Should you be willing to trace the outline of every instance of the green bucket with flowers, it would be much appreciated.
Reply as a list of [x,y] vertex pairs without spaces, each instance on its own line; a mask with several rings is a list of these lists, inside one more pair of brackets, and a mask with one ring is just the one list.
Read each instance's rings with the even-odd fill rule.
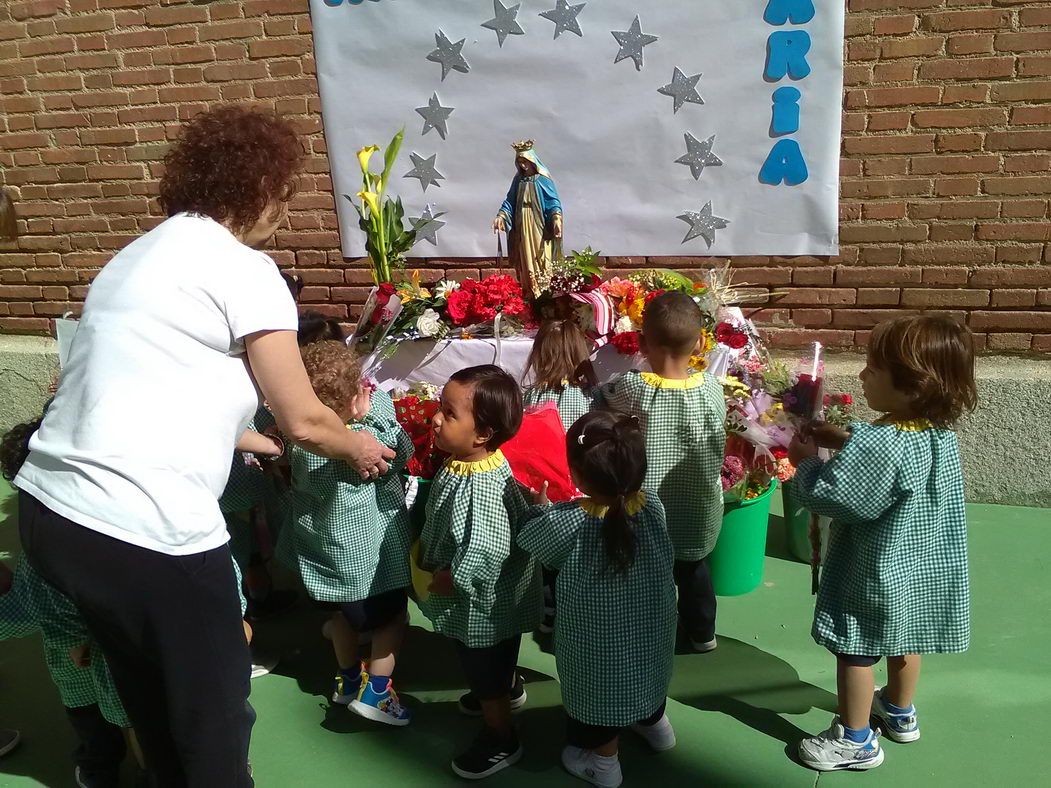
[[754,498],[728,501],[725,504],[722,528],[715,548],[708,558],[715,593],[720,596],[733,596],[746,594],[756,589],[762,582],[765,557],[768,525],[772,496],[778,485],[777,478],[772,478],[766,490]]

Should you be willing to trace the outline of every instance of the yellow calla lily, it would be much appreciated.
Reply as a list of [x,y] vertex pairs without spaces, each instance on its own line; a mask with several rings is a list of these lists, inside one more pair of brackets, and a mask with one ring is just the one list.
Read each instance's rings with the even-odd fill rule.
[[373,154],[379,151],[379,146],[374,145],[364,147],[357,152],[358,161],[364,174],[368,174],[370,160]]
[[363,203],[368,205],[374,215],[379,215],[379,206],[376,193],[369,191],[361,191],[356,195]]

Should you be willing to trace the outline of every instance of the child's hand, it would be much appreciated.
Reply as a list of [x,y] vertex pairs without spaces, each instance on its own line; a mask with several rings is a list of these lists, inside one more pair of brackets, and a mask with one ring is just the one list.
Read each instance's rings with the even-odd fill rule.
[[85,643],[70,649],[70,658],[74,665],[79,668],[88,668],[91,664],[91,647],[90,643]]
[[839,427],[823,422],[810,422],[806,429],[807,435],[821,448],[836,450],[841,450],[850,436],[849,432]]
[[549,483],[544,481],[539,491],[530,490],[535,504],[538,505],[544,505],[551,504],[547,494]]
[[4,564],[0,562],[0,595],[6,594],[10,589],[13,583],[13,572]]
[[360,392],[352,399],[350,407],[350,419],[353,421],[360,421],[365,418],[369,411],[371,406],[371,392],[369,388],[363,386]]
[[434,573],[428,589],[432,594],[446,596],[451,596],[455,593],[450,569],[444,569]]
[[803,460],[816,456],[818,451],[818,446],[814,441],[797,434],[793,439],[788,449],[789,460],[794,466],[798,467]]

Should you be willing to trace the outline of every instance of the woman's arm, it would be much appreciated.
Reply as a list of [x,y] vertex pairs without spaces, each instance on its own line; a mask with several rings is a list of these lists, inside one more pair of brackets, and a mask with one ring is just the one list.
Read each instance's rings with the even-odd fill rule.
[[363,477],[377,477],[387,471],[387,459],[393,458],[395,452],[383,446],[369,433],[348,431],[337,415],[317,398],[311,386],[302,362],[295,331],[263,331],[245,336],[245,341],[251,371],[266,399],[281,431],[295,443],[320,456],[342,460],[348,463]]

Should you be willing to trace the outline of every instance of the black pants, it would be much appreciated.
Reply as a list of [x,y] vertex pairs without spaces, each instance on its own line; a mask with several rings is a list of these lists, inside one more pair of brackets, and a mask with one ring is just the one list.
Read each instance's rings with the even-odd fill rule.
[[[585,724],[576,720],[571,717],[567,717],[567,743],[571,746],[589,750],[594,750],[610,742],[620,734],[623,728]],[[666,708],[666,701],[651,715],[637,723],[641,725],[648,726],[656,724],[664,715]]]
[[74,601],[106,656],[118,691],[134,727],[155,786],[163,788],[245,788],[254,785],[248,773],[247,752],[253,716],[249,705],[250,657],[243,629],[231,555],[227,546],[201,553],[175,557],[134,546],[72,523],[22,491],[19,496],[19,525],[24,549],[35,570]]
[[674,567],[674,576],[678,591],[678,611],[680,620],[689,638],[697,642],[708,642],[716,637],[716,599],[707,558],[697,561],[676,561]]
[[74,764],[79,767],[83,781],[93,788],[118,788],[120,768],[126,754],[126,746],[123,729],[105,720],[97,704],[66,709],[67,717],[77,736],[78,745],[73,754]]
[[520,635],[505,640],[487,648],[471,648],[456,640],[457,649],[472,693],[481,701],[495,700],[509,696],[516,671],[521,639]]

